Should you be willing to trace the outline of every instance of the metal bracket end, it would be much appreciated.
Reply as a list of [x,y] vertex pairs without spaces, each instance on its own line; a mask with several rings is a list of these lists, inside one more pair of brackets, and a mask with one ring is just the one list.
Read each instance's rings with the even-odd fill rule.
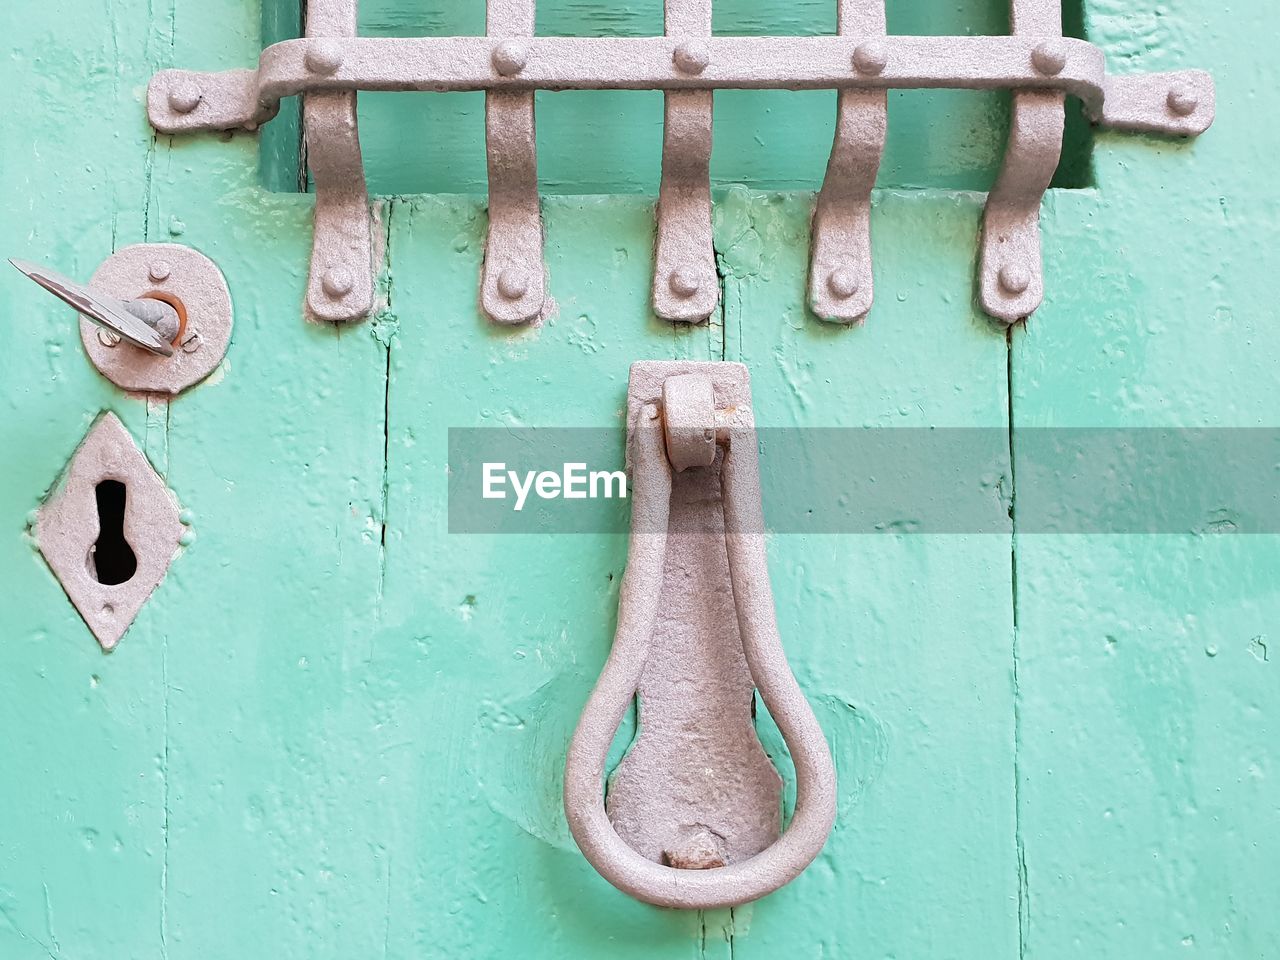
[[1216,107],[1216,93],[1212,75],[1201,69],[1139,75],[1109,76],[1101,112],[1092,114],[1092,118],[1106,127],[1124,131],[1193,137],[1205,132],[1214,122]]
[[206,73],[180,69],[168,69],[157,72],[150,80],[147,91],[147,112],[152,126],[160,133],[172,134],[210,130],[254,129],[276,116],[280,102],[262,104],[259,100],[259,72],[255,69],[236,69],[215,73]]

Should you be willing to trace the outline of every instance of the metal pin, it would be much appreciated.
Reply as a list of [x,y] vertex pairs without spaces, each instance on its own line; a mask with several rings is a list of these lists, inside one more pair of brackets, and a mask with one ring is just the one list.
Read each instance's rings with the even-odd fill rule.
[[998,277],[1001,288],[1011,295],[1020,295],[1028,289],[1031,279],[1028,270],[1023,266],[1015,264],[1007,264],[1000,269]]
[[888,52],[883,43],[876,41],[866,41],[855,48],[852,59],[853,64],[858,73],[869,76],[877,76],[883,72],[888,62]]
[[680,267],[673,271],[669,278],[669,288],[678,296],[687,298],[696,295],[701,285],[699,276],[695,271],[687,267]]
[[1032,62],[1037,71],[1048,76],[1058,75],[1065,68],[1067,57],[1065,49],[1060,42],[1049,40],[1038,45],[1032,52]]
[[688,41],[677,46],[673,53],[673,61],[678,70],[684,73],[694,75],[702,73],[708,65],[710,57],[709,52],[705,44],[697,41]]
[[343,62],[343,51],[341,45],[333,40],[321,39],[313,42],[306,52],[304,59],[307,68],[316,74],[329,75],[335,73]]
[[324,274],[321,284],[324,292],[330,299],[341,299],[351,292],[355,283],[350,271],[343,267],[333,267]]
[[857,275],[849,269],[841,267],[831,271],[828,277],[828,287],[833,295],[842,299],[846,299],[852,296],[857,292],[859,285]]
[[1190,116],[1199,107],[1199,100],[1195,92],[1190,86],[1183,84],[1177,84],[1171,88],[1167,96],[1167,105],[1170,111],[1178,116]]
[[492,51],[491,61],[495,70],[502,76],[511,76],[517,74],[524,69],[527,61],[527,54],[523,45],[517,42],[508,40],[501,43]]
[[195,110],[202,98],[199,88],[189,82],[178,82],[169,92],[167,100],[170,107],[175,113],[188,114]]
[[529,279],[525,272],[515,268],[508,268],[501,271],[499,275],[497,284],[499,293],[508,300],[518,300],[527,294],[529,287]]

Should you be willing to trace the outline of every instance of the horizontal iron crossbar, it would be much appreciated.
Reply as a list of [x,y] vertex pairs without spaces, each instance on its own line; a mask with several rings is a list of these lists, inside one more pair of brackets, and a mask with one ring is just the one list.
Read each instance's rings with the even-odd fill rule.
[[[365,90],[438,92],[476,90],[591,89],[788,89],[1005,88],[1061,90],[1081,98],[1093,119],[1107,126],[1185,135],[1201,133],[1212,120],[1212,79],[1203,71],[1127,76],[1107,75],[1102,50],[1079,39],[1005,36],[961,37],[887,36],[864,40],[841,36],[805,37],[709,37],[683,43],[671,38],[522,38],[518,41],[471,37],[303,39],[283,41],[263,50],[258,69],[205,73],[182,70],[161,70],[150,83],[147,106],[154,126],[164,133],[255,126],[273,117],[282,98],[308,92]],[[1188,113],[1169,109],[1166,100],[1175,85],[1198,102]],[[687,72],[676,53],[692,47],[693,62],[706,61],[700,72]],[[858,49],[871,70],[855,66]],[[516,59],[523,62],[518,71],[506,72]]]

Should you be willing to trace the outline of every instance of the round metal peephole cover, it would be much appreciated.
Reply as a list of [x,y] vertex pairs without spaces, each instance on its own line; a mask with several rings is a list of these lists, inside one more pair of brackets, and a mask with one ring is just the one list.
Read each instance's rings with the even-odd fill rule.
[[105,377],[124,390],[173,396],[205,379],[221,363],[229,345],[232,329],[232,304],[225,278],[212,260],[187,246],[167,244],[133,244],[112,254],[94,273],[89,286],[125,301],[149,297],[183,305],[185,317],[171,357],[155,355],[130,344],[99,337],[100,327],[82,317],[79,322],[82,342],[89,359]]

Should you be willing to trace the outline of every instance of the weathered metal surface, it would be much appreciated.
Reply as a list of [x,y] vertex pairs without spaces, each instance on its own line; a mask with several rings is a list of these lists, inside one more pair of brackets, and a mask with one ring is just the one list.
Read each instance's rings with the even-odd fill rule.
[[[373,303],[373,255],[372,222],[360,148],[354,91],[312,91],[303,96],[303,122],[307,161],[315,186],[314,230],[306,304],[307,315],[321,322],[349,322],[367,318]],[[357,33],[357,0],[307,0],[306,33],[313,41],[303,57],[303,66],[312,76],[330,76],[342,66],[346,55],[344,44]]]
[[[812,245],[809,276],[809,305],[815,314],[823,319],[849,323],[863,318],[873,303],[872,258],[870,240],[871,191],[874,187],[887,132],[887,94],[881,90],[841,90],[838,95],[835,138],[822,187],[818,194],[812,227]],[[877,76],[888,67],[888,48],[878,37],[886,33],[885,0],[838,0],[838,34],[863,37],[853,51],[853,67],[860,75]]]
[[[712,146],[713,94],[710,90],[675,90],[665,93],[662,162],[657,210],[653,295],[654,313],[665,319],[683,322],[705,321],[715,309],[720,294],[711,234],[711,202],[709,166]],[[670,59],[676,73],[697,77],[711,66],[706,39],[711,36],[712,0],[665,0],[665,34],[678,40]]]
[[[628,395],[628,461],[632,479],[632,524],[613,649],[570,743],[565,775],[565,811],[574,839],[591,864],[615,886],[648,903],[689,909],[727,906],[757,899],[794,879],[820,852],[835,817],[835,776],[826,740],[786,661],[779,639],[763,546],[764,531],[749,376],[743,364],[653,361],[633,364]],[[752,717],[753,683],[786,739],[796,771],[797,799],[793,820],[780,836],[780,779],[756,737]],[[610,780],[606,807],[603,777],[607,751],[631,699],[638,697],[640,734]],[[721,443],[710,465],[679,433],[718,420]],[[680,452],[674,472],[665,440],[673,434]],[[668,402],[687,408],[667,414]]]
[[[545,296],[542,224],[537,172],[534,93],[528,92],[489,91],[485,97],[486,134],[489,201],[489,223],[481,281],[481,305],[486,315],[499,323],[512,324],[531,321],[542,313]],[[535,0],[487,0],[487,33],[494,38],[510,38],[494,49],[492,69],[500,75],[516,75],[526,66],[525,40],[534,33]]]
[[[1059,0],[1013,0],[1013,37],[888,37],[879,0],[842,0],[836,37],[711,37],[711,0],[667,0],[665,37],[533,38],[531,2],[507,0],[490,10],[489,37],[314,39],[278,42],[262,52],[256,73],[201,74],[177,69],[156,74],[147,92],[150,120],[161,132],[258,126],[273,116],[283,95],[346,96],[334,90],[485,90],[492,223],[480,292],[484,311],[499,322],[516,323],[538,315],[543,293],[532,96],[534,89],[662,89],[667,91],[653,286],[654,311],[662,318],[693,323],[708,318],[720,297],[711,232],[710,167],[713,89],[833,87],[840,90],[835,143],[814,219],[809,301],[818,316],[849,323],[865,315],[871,304],[870,195],[885,139],[885,89],[915,87],[1014,88],[1014,117],[1005,164],[990,199],[980,271],[981,299],[989,314],[1007,322],[1029,315],[1042,298],[1038,225],[1039,204],[1061,152],[1064,93],[1080,96],[1096,121],[1129,129],[1194,136],[1213,122],[1212,80],[1200,71],[1158,75],[1159,79],[1108,76],[1102,51],[1086,41],[1062,38]],[[349,223],[353,235],[345,267],[329,266],[318,294],[314,256],[311,302],[336,315],[330,300],[367,309],[363,281],[355,281],[368,215],[353,112],[332,132],[342,159],[325,158],[336,184],[348,179],[347,216],[327,224],[324,236]],[[354,33],[354,0],[323,0],[351,13],[343,37]],[[324,132],[307,124],[318,145]]]
[[101,329],[89,319],[80,318],[81,343],[93,364],[108,380],[125,390],[174,396],[206,378],[220,365],[229,346],[233,323],[231,297],[224,277],[214,262],[193,248],[177,244],[135,244],[116,251],[100,265],[89,282],[92,287],[125,301],[149,297],[172,300],[182,308],[183,324],[168,356],[161,356],[100,336]]
[[709,378],[699,373],[668,376],[662,385],[662,417],[666,454],[674,470],[679,474],[691,467],[711,467],[717,456],[717,425],[721,418],[717,413],[713,383]]
[[[105,652],[114,648],[161,581],[179,548],[184,529],[175,499],[117,417],[109,412],[98,419],[74,454],[52,496],[39,508],[34,527],[36,542],[47,563]],[[122,535],[136,559],[136,570],[124,583],[103,583],[95,572],[95,546],[101,533],[96,490],[102,481],[116,481],[126,487]]]

